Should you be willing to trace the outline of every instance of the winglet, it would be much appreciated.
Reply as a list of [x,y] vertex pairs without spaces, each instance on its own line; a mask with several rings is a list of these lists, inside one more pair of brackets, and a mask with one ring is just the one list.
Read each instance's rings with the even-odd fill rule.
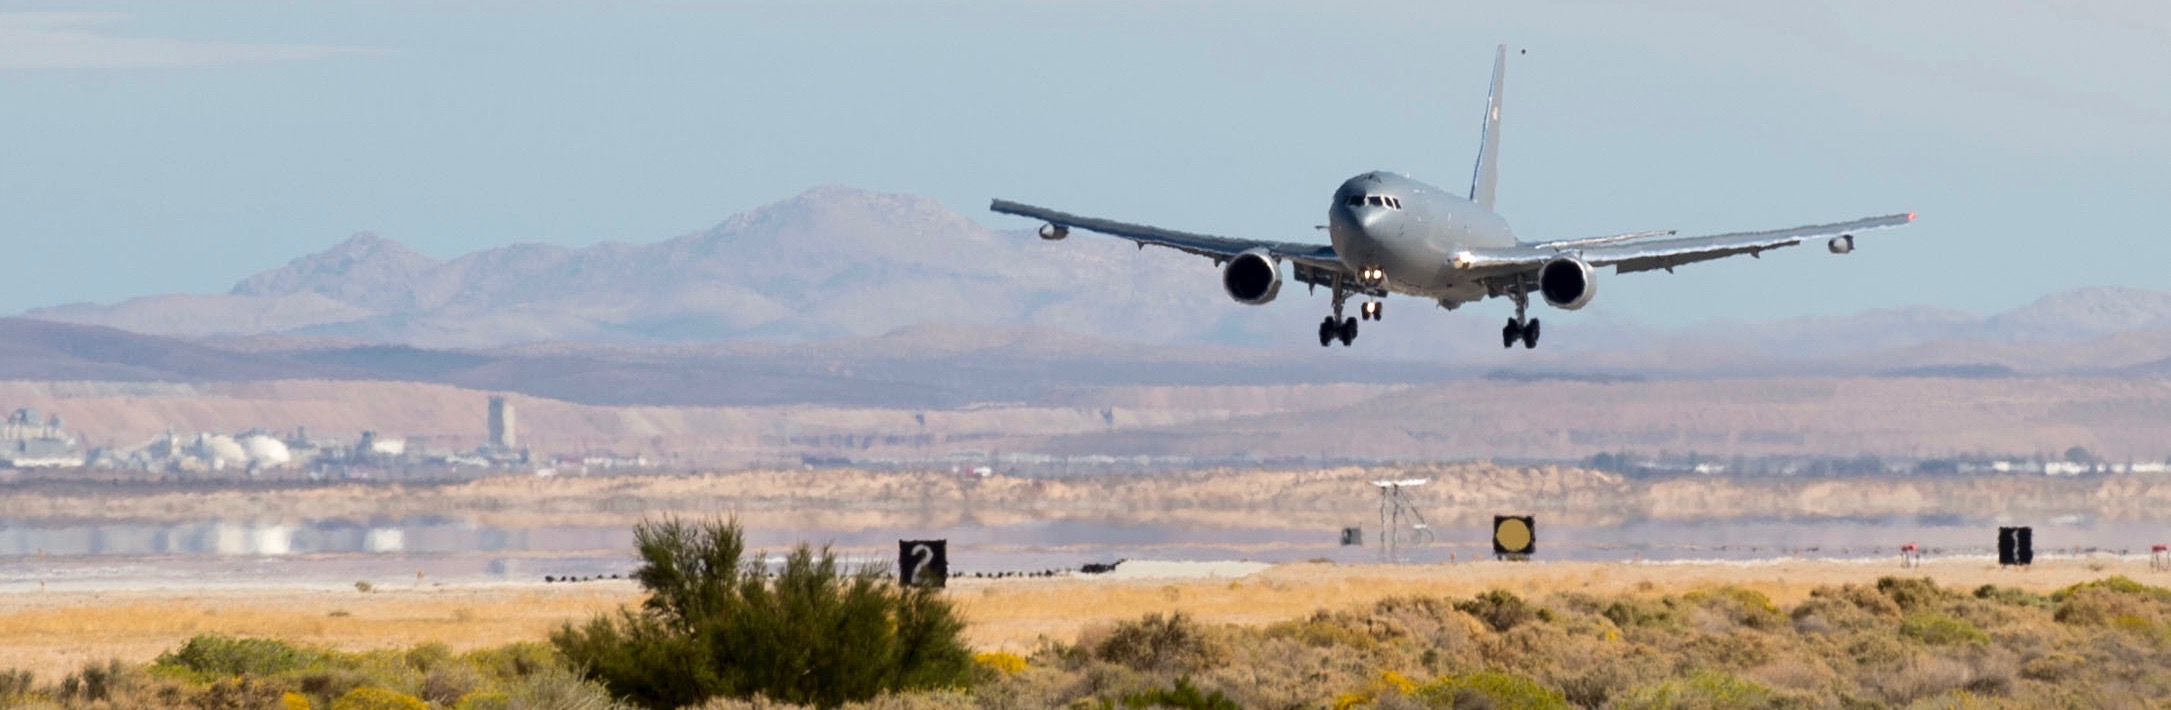
[[1500,139],[1501,106],[1503,98],[1506,45],[1501,43],[1496,50],[1496,57],[1482,130],[1481,147],[1475,167],[1470,195],[1472,201],[1489,210],[1493,208],[1497,178],[1497,157]]

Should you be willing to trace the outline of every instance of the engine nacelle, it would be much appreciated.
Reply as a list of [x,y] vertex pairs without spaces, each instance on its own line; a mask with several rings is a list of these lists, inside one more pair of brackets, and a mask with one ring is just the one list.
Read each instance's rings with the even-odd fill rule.
[[1580,259],[1570,256],[1562,256],[1549,261],[1541,267],[1538,276],[1539,291],[1549,305],[1565,310],[1577,310],[1588,304],[1596,293],[1594,268]]
[[1068,236],[1069,231],[1067,226],[1053,223],[1047,223],[1039,228],[1038,234],[1040,238],[1051,241],[1062,240]]
[[1828,245],[1829,251],[1834,254],[1847,254],[1854,250],[1854,237],[1850,234],[1844,234],[1829,240]]
[[1224,267],[1222,278],[1225,292],[1235,301],[1248,305],[1263,305],[1275,299],[1282,284],[1280,262],[1264,249],[1254,249],[1239,254],[1230,260]]

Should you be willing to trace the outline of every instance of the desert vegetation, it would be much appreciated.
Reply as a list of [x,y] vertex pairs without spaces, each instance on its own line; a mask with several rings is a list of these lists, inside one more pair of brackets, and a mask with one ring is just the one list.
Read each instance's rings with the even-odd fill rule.
[[[650,651],[596,657],[593,635],[629,632],[628,621],[606,617],[560,633],[559,647],[531,642],[454,654],[441,645],[348,653],[264,639],[198,635],[147,664],[97,663],[47,683],[23,672],[0,673],[0,700],[12,707],[606,708],[688,706],[711,710],[803,707],[900,708],[1231,708],[2118,707],[2151,705],[2171,699],[2171,591],[2114,576],[2041,594],[1992,584],[1963,590],[1919,578],[1886,577],[1872,584],[1821,586],[1799,603],[1781,607],[1756,590],[1732,586],[1596,595],[1562,590],[1533,600],[1499,589],[1466,598],[1407,596],[1260,625],[1203,623],[1183,613],[1154,613],[1090,628],[1070,639],[1046,639],[1029,653],[982,652],[965,661],[960,647],[916,673],[880,670],[900,658],[882,648],[821,638],[820,623],[766,629],[795,645],[729,659],[695,650],[699,637],[649,629]],[[628,615],[673,618],[699,606],[724,607],[722,586],[692,585],[693,597],[660,596]],[[858,576],[839,572],[830,593],[847,600]],[[818,571],[819,556],[809,555],[801,572],[779,572],[777,581]],[[755,680],[822,678],[803,685]],[[838,672],[883,682],[839,681]],[[814,663],[781,673],[780,663]]]
[[[645,556],[676,550],[645,570],[639,606],[564,626],[553,639],[454,652],[439,643],[369,651],[342,651],[269,639],[199,634],[145,664],[97,663],[53,679],[18,671],[0,673],[0,706],[53,708],[594,708],[689,707],[711,710],[1018,708],[1738,708],[2143,707],[2171,700],[2171,590],[2115,575],[2039,592],[2000,584],[1946,585],[1915,576],[1816,586],[1784,603],[1740,584],[1663,587],[1646,582],[1594,592],[1556,584],[1534,594],[1499,588],[1464,594],[1401,593],[1259,624],[1209,621],[1173,608],[1182,588],[1170,584],[1169,604],[1138,603],[1134,614],[1010,651],[986,649],[967,655],[952,624],[924,624],[899,614],[927,613],[987,590],[964,588],[940,594],[904,592],[824,562],[818,550],[758,577],[736,564],[718,528],[649,531]],[[915,662],[904,629],[916,623],[937,642]]]
[[584,625],[568,624],[552,636],[552,643],[580,670],[620,697],[649,708],[676,708],[716,697],[759,697],[831,707],[888,692],[963,686],[973,664],[961,635],[963,625],[947,600],[931,587],[900,588],[887,582],[884,568],[841,569],[833,553],[800,545],[774,571],[745,554],[744,537],[736,522],[689,523],[674,519],[637,526],[637,547],[644,562],[634,576],[649,595],[639,608],[596,617]]

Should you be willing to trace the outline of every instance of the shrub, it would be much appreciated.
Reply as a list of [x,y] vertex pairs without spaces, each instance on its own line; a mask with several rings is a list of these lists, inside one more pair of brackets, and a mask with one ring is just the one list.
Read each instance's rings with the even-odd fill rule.
[[1011,675],[1025,670],[1028,664],[1024,658],[1016,654],[1004,652],[975,653],[974,662],[980,666],[1005,675]]
[[1662,627],[1674,625],[1675,617],[1672,609],[1662,604],[1649,603],[1633,599],[1620,599],[1611,603],[1604,608],[1601,615],[1623,630],[1641,627]]
[[900,589],[888,584],[880,567],[843,571],[830,551],[797,546],[772,579],[759,560],[745,560],[742,530],[735,521],[688,524],[675,519],[637,525],[636,545],[643,562],[633,577],[650,593],[640,609],[599,616],[579,627],[569,623],[552,635],[552,643],[572,662],[621,698],[658,708],[697,704],[709,697],[762,695],[780,701],[832,707],[888,691],[962,685],[971,678],[972,660],[960,637],[964,625],[938,591],[922,588]]
[[154,661],[154,665],[182,669],[192,672],[201,679],[241,676],[270,676],[297,670],[322,659],[323,654],[299,649],[285,642],[268,639],[230,637],[216,634],[201,634],[190,639],[178,648],[161,655]]
[[1488,707],[1500,710],[1565,710],[1570,707],[1564,695],[1527,678],[1494,671],[1483,671],[1463,675],[1442,677],[1418,689],[1414,695],[1435,707]]
[[1774,695],[1772,689],[1732,675],[1700,669],[1684,679],[1675,679],[1634,689],[1622,695],[1612,707],[1625,709],[1658,708],[1691,710],[1761,707],[1771,706]]
[[1778,628],[1784,619],[1779,610],[1766,595],[1748,588],[1730,585],[1711,589],[1699,590],[1683,595],[1683,600],[1718,614],[1737,625],[1763,630]]
[[2047,596],[2012,587],[2000,587],[1993,584],[1984,584],[1972,592],[1975,598],[2006,605],[2039,608],[2049,608],[2052,602]]
[[1187,677],[1178,679],[1172,688],[1158,688],[1125,696],[1123,706],[1130,708],[1141,708],[1164,707],[1182,710],[1242,710],[1239,705],[1219,691],[1204,693],[1190,683]]
[[1882,577],[1876,583],[1877,590],[1886,596],[1904,612],[1912,612],[1933,608],[1956,595],[1941,588],[1930,578],[1906,578]]
[[1925,612],[1907,615],[1903,620],[1898,630],[1902,636],[1933,645],[1977,645],[1989,642],[1988,635],[1967,621],[1943,614]]
[[368,686],[355,689],[333,701],[330,710],[430,710],[429,704],[417,698],[381,687]]
[[1519,597],[1508,591],[1496,589],[1482,593],[1472,600],[1461,601],[1454,604],[1455,609],[1478,619],[1497,632],[1505,632],[1518,625],[1541,617],[1540,613]]
[[420,697],[436,706],[449,706],[484,687],[487,681],[479,671],[468,665],[456,663],[444,663],[427,671],[421,689]]
[[529,642],[519,642],[498,647],[473,650],[460,657],[462,661],[498,680],[511,680],[565,667],[564,660],[553,647],[545,643]]
[[35,676],[30,670],[6,669],[0,671],[0,700],[12,700],[29,694],[35,689]]
[[2171,589],[2142,584],[2122,575],[2118,575],[2096,580],[2072,585],[2053,592],[2050,598],[2054,601],[2064,601],[2078,593],[2090,590],[2099,590],[2113,594],[2140,597],[2159,602],[2171,603]]
[[1120,623],[1094,646],[1091,654],[1099,660],[1123,665],[1141,671],[1172,671],[1181,673],[1194,672],[1218,661],[1222,656],[1202,628],[1187,615],[1179,612],[1168,615],[1150,614],[1137,621]]
[[257,710],[270,707],[285,707],[289,705],[288,695],[264,679],[245,677],[219,679],[192,699],[191,706],[200,710]]

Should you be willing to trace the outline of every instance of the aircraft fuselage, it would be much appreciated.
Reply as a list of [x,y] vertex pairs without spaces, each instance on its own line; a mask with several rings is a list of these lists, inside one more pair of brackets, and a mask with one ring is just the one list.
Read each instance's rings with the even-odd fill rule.
[[1375,171],[1348,179],[1337,190],[1329,210],[1328,232],[1339,258],[1354,274],[1377,268],[1385,277],[1381,285],[1389,291],[1449,301],[1476,301],[1488,295],[1485,287],[1452,264],[1452,254],[1465,248],[1512,247],[1518,242],[1504,218],[1460,195],[1400,175]]

